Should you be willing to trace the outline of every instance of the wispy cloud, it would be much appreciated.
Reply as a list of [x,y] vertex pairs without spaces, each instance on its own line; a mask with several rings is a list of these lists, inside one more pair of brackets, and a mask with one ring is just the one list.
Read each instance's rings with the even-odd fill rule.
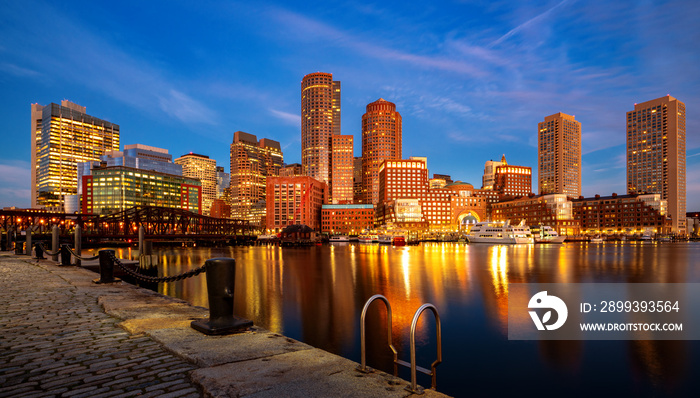
[[361,54],[377,59],[387,60],[397,64],[406,63],[421,68],[448,71],[475,77],[482,77],[488,74],[485,68],[472,63],[443,56],[431,56],[404,51],[387,46],[376,44],[376,38],[372,40],[363,39],[359,36],[341,30],[319,21],[285,9],[276,8],[271,11],[271,16],[280,24],[286,27],[289,32],[295,34],[299,40],[309,40],[309,38],[323,38],[325,42],[331,43],[335,46],[349,48]]
[[[142,56],[143,52],[129,47],[122,43],[118,44],[102,32],[95,32],[80,23],[49,4],[38,5],[29,1],[15,4],[7,12],[13,14],[12,24],[4,29],[17,40],[5,49],[5,53],[23,62],[27,66],[19,67],[13,64],[5,63],[4,69],[30,77],[48,74],[70,80],[73,84],[84,85],[97,92],[106,94],[128,106],[147,112],[158,109],[180,122],[195,124],[210,124],[217,119],[217,114],[200,100],[184,94],[182,87],[188,85],[187,79],[169,75],[161,66]],[[153,107],[153,103],[160,104],[159,108]],[[77,37],[81,45],[75,45]]]
[[181,92],[171,88],[169,92],[158,95],[158,100],[160,107],[165,113],[178,119],[186,123],[195,123],[216,124],[216,114],[204,105]]
[[35,77],[41,75],[40,73],[34,70],[9,63],[5,62],[0,63],[0,71],[8,73],[16,76],[23,77]]
[[281,120],[286,124],[297,127],[300,127],[301,123],[301,117],[299,114],[295,114],[274,109],[268,109],[271,114],[275,117]]
[[27,185],[30,178],[30,166],[28,162],[16,161],[9,164],[0,164],[0,186],[8,186],[6,185],[14,186],[26,184]]
[[14,161],[9,163],[0,163],[0,209],[7,206],[29,207],[30,193],[29,187],[30,183],[30,166],[28,162],[18,161]]

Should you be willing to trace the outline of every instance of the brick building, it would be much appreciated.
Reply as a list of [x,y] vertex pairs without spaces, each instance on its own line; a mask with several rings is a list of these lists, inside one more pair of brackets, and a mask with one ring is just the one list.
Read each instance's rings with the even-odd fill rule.
[[269,232],[277,233],[289,225],[306,225],[316,231],[321,231],[321,211],[322,205],[327,204],[327,185],[311,177],[305,176],[295,176],[291,177],[267,177],[266,210],[266,227]]
[[328,205],[323,205],[321,211],[321,232],[337,234],[359,235],[363,229],[372,229],[374,221],[374,206],[370,204],[330,204]]

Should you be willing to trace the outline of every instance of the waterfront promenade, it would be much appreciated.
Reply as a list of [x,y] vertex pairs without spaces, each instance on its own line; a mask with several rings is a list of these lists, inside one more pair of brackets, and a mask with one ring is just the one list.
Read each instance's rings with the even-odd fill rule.
[[[219,397],[406,397],[412,395],[403,388],[410,383],[381,372],[366,375],[355,371],[356,363],[313,347],[257,327],[248,332],[229,336],[207,336],[195,331],[189,326],[192,319],[208,317],[208,310],[125,283],[98,285],[91,283],[99,275],[79,267],[61,267],[48,260],[37,260],[0,251],[0,316],[3,322],[0,337],[0,397]],[[425,397],[445,396],[427,389]]]

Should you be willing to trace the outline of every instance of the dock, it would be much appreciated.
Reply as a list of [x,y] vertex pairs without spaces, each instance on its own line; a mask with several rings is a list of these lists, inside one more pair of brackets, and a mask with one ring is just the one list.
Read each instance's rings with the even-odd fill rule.
[[[409,382],[380,371],[365,374],[356,371],[357,363],[256,326],[243,333],[225,336],[208,336],[191,329],[190,324],[193,319],[209,317],[207,309],[122,282],[105,285],[93,284],[96,273],[76,266],[60,266],[49,260],[40,260],[0,251],[0,313],[4,323],[0,341],[0,397],[13,396],[132,397],[383,397],[407,397],[415,395],[405,390]],[[426,388],[424,397],[446,397],[439,393]]]

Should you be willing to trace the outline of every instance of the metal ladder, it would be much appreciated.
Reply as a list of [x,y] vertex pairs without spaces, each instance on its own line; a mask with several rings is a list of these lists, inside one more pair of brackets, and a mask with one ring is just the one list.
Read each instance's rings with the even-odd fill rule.
[[[366,345],[365,322],[366,314],[371,303],[376,300],[379,299],[385,303],[387,310],[387,318],[388,344],[393,353],[394,372],[394,376],[397,376],[398,372],[397,364],[411,369],[411,384],[404,389],[415,394],[424,394],[423,388],[417,385],[416,370],[432,377],[431,389],[436,390],[436,368],[442,361],[441,334],[441,327],[440,318],[437,309],[434,305],[427,303],[422,305],[415,313],[412,321],[410,333],[410,363],[399,359],[397,351],[392,342],[392,316],[391,307],[387,298],[380,294],[376,294],[368,299],[363,309],[361,317],[361,364],[356,369],[361,372],[366,373],[372,372],[366,365]],[[437,347],[437,358],[431,365],[430,370],[416,365],[416,357],[415,334],[417,323],[421,315],[426,309],[430,309],[434,314],[436,321]]]

